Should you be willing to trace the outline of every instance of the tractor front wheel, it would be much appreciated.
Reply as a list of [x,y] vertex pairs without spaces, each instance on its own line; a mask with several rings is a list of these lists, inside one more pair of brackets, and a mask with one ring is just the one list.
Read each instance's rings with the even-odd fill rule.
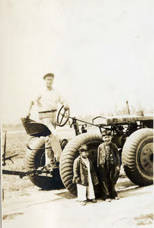
[[129,136],[126,141],[123,148],[122,155],[122,161],[126,174],[131,181],[136,184],[140,186],[152,185],[153,181],[153,130],[148,128],[144,128],[136,131]]

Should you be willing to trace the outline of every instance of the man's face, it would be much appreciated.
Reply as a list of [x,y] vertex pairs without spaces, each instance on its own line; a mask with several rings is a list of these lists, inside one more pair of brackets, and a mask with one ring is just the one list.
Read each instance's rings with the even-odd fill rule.
[[87,158],[89,155],[88,149],[86,145],[84,145],[84,147],[83,145],[81,149],[80,147],[80,156],[83,158]]
[[112,138],[112,136],[110,135],[107,135],[103,136],[103,141],[108,144],[111,142]]
[[81,157],[84,158],[88,158],[89,154],[89,152],[87,151],[84,151],[80,152]]
[[48,76],[45,78],[46,87],[49,88],[51,88],[53,83],[54,77]]

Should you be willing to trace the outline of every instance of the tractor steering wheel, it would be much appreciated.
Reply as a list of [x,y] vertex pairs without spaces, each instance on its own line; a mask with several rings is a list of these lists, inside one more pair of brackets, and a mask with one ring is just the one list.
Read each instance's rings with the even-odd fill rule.
[[57,126],[62,127],[68,122],[70,115],[70,110],[69,109],[65,110],[64,105],[59,109],[57,116],[56,126],[57,124]]

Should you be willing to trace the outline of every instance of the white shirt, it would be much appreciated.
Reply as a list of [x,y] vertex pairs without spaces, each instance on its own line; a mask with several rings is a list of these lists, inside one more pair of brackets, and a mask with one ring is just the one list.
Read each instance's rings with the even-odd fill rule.
[[39,94],[38,94],[34,100],[34,101],[37,105],[38,109],[38,111],[45,111],[56,110],[58,109],[58,105],[60,104],[62,105],[66,105],[66,103],[62,96],[54,89],[48,90],[50,89],[45,88],[41,90]]

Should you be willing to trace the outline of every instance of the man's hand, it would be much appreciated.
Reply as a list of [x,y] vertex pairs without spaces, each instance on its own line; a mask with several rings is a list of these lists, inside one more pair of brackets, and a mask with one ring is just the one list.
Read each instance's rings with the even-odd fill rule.
[[65,105],[64,108],[65,111],[70,110],[69,106],[67,105]]
[[116,166],[116,171],[120,171],[120,167],[118,166]]
[[32,113],[28,113],[26,117],[26,119],[29,119],[31,114]]
[[80,178],[78,177],[73,177],[73,181],[72,182],[77,184],[78,183],[80,182]]

